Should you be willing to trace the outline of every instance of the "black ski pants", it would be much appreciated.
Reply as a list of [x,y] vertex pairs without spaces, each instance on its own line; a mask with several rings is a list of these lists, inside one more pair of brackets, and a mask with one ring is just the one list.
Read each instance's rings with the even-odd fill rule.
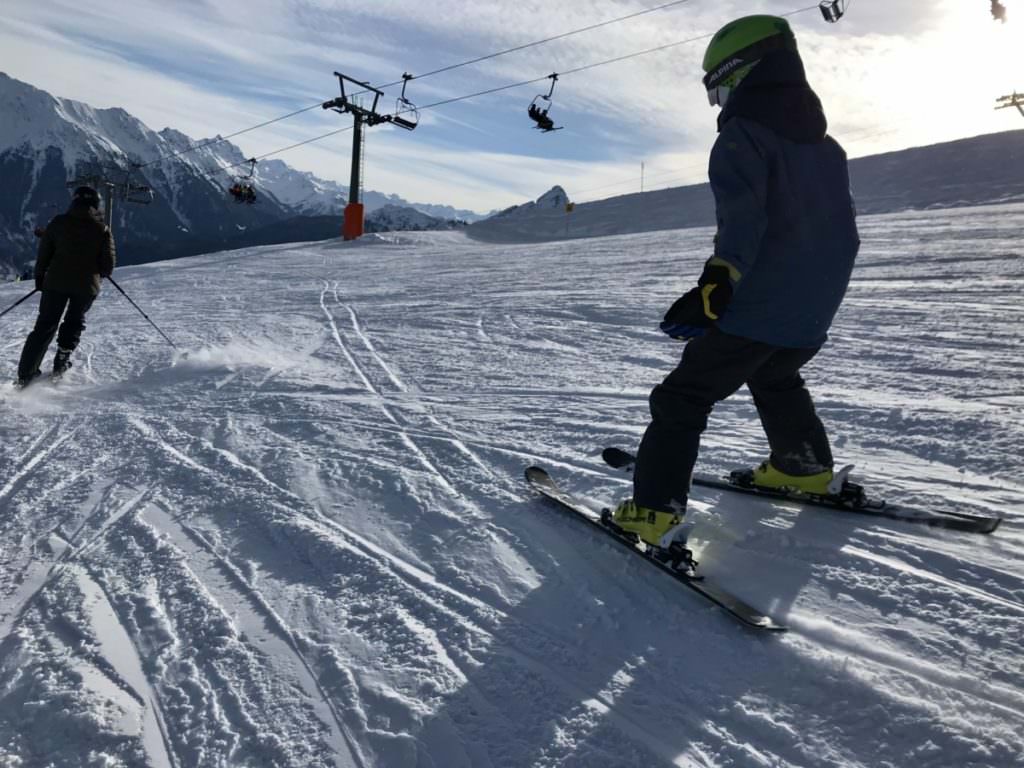
[[20,359],[18,369],[18,378],[26,379],[38,372],[48,348],[56,333],[59,349],[74,350],[77,346],[85,326],[85,317],[96,297],[89,295],[69,294],[57,291],[42,290],[38,316],[34,327],[27,337]]
[[685,507],[700,440],[713,406],[746,384],[751,392],[771,449],[771,461],[776,468],[791,475],[812,474],[833,467],[833,458],[825,431],[799,371],[820,349],[783,348],[724,333],[714,328],[687,343],[680,363],[650,395],[651,422],[640,443],[634,477],[634,502],[649,509],[677,512]]

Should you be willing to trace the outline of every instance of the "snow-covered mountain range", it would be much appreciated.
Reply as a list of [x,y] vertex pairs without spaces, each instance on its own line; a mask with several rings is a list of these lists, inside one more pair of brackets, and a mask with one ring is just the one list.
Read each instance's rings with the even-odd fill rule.
[[[244,153],[228,140],[196,140],[170,127],[156,132],[123,109],[96,109],[77,101],[57,97],[0,73],[0,169],[4,182],[0,191],[0,277],[18,272],[35,260],[33,229],[67,207],[67,181],[99,171],[117,179],[150,186],[155,194],[151,205],[115,204],[114,218],[121,264],[140,263],[230,247],[242,238],[247,246],[272,241],[281,222],[301,240],[305,217],[340,216],[348,188],[293,168],[278,159],[262,160],[255,166],[253,180],[259,196],[258,205],[237,205],[224,191],[234,177],[244,177],[249,171]],[[367,190],[363,199],[369,213],[384,206],[414,207],[397,196]],[[475,221],[478,214],[441,205],[414,205],[426,215]],[[322,220],[310,224],[311,233],[322,229]]]
[[[155,193],[151,206],[116,205],[115,219],[120,264],[139,263],[238,247],[336,237],[348,188],[270,158],[256,164],[254,178],[260,202],[253,206],[235,204],[225,192],[231,178],[248,172],[243,152],[229,141],[195,140],[171,128],[154,131],[122,109],[95,109],[80,102],[56,97],[0,73],[0,169],[5,183],[0,187],[0,279],[19,273],[34,262],[36,241],[31,231],[67,206],[66,181],[95,167],[121,170],[122,177],[152,187]],[[566,208],[571,198],[561,186],[555,186],[537,200],[508,208],[482,220],[479,214],[449,206],[410,203],[393,194],[364,191],[368,231],[447,228],[453,220],[470,221],[469,235],[490,242],[541,241],[713,225],[713,198],[706,184],[625,195]],[[1024,201],[1024,131],[1011,131],[856,159],[850,162],[851,181],[859,212],[872,213]],[[144,167],[128,174],[134,163]]]
[[450,229],[465,225],[465,221],[457,219],[446,219],[428,215],[411,207],[389,204],[373,210],[365,217],[365,231],[370,232],[399,231],[418,231]]

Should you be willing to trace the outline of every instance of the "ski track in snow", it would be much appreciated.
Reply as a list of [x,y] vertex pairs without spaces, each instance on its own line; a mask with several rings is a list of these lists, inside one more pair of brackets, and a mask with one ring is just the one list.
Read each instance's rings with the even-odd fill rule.
[[[635,446],[647,421],[647,393],[676,363],[681,347],[655,330],[660,314],[699,274],[712,233],[687,230],[529,246],[476,244],[455,233],[432,233],[237,251],[119,270],[119,283],[189,355],[173,354],[122,298],[107,290],[96,303],[76,366],[62,383],[0,393],[0,764],[16,766],[609,766],[1024,766],[1024,486],[1014,472],[1024,458],[1023,264],[1017,250],[1024,206],[864,217],[862,255],[829,343],[806,372],[838,457],[875,491],[902,502],[1002,514],[1007,520],[994,536],[976,536],[694,489],[695,543],[705,573],[790,625],[784,636],[758,636],[642,564],[632,562],[527,491],[521,469],[537,461],[599,508],[629,494],[629,479],[600,464],[602,445]],[[716,473],[761,459],[766,449],[749,395],[742,391],[713,412],[699,469]],[[6,333],[19,338],[32,324],[31,310],[4,317]],[[0,286],[0,304],[18,298],[10,286]],[[13,377],[12,341],[2,375]]]

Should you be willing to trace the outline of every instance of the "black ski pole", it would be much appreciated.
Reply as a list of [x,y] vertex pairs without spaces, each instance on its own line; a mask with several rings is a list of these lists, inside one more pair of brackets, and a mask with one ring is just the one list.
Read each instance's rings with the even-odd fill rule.
[[174,343],[141,309],[125,292],[111,276],[107,276],[107,280],[122,294],[157,331],[176,351],[179,348]]
[[0,313],[0,317],[6,314],[15,308],[40,290],[36,288],[28,294],[17,301],[12,305]]

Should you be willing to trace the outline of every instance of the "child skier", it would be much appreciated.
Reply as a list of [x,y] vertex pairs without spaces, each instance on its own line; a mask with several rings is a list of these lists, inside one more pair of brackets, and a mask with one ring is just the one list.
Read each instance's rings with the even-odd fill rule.
[[807,82],[794,35],[784,18],[760,15],[741,18],[723,27],[711,40],[703,61],[709,103],[723,108],[718,118],[719,136],[710,154],[709,177],[716,204],[717,231],[713,256],[707,261],[696,287],[677,300],[666,315],[661,328],[670,335],[688,342],[679,365],[650,395],[651,420],[638,449],[632,498],[621,503],[612,514],[616,523],[649,544],[664,547],[682,539],[690,527],[684,517],[699,440],[713,406],[746,384],[752,395],[769,443],[771,456],[754,471],[754,484],[825,494],[834,472],[829,442],[799,371],[819,350],[847,288],[859,244],[844,150],[826,133],[827,123],[819,100]]

